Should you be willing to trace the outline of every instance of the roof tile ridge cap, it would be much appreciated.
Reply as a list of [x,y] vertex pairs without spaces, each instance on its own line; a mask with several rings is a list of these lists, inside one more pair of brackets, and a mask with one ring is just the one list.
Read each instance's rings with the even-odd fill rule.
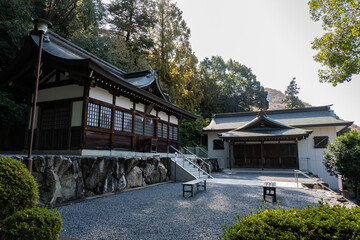
[[54,32],[49,30],[48,33],[49,34],[54,36],[65,42],[76,49],[82,53],[86,55],[88,55],[93,58],[97,60],[106,65],[114,70],[118,71],[122,74],[126,74],[126,72],[109,63],[102,59],[89,52],[73,43],[66,39]]

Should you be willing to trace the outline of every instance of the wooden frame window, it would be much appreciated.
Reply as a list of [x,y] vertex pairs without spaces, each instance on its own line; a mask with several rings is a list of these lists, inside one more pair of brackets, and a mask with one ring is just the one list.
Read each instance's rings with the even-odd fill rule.
[[111,129],[112,115],[112,109],[113,108],[90,102],[88,104],[87,121],[87,125],[93,127],[98,127],[107,129]]
[[169,138],[172,140],[178,140],[178,128],[175,126],[170,125]]
[[100,106],[100,127],[103,128],[110,129],[111,127],[111,119],[112,109],[108,107],[102,106]]
[[224,150],[224,142],[221,140],[213,140],[213,150]]
[[142,135],[143,135],[144,127],[144,117],[139,115],[135,115],[135,123],[134,130],[135,134]]
[[115,109],[114,122],[114,130],[118,131],[131,133],[132,131],[132,118],[133,118],[131,113],[125,112],[122,110]]
[[150,118],[145,118],[145,127],[144,134],[145,136],[149,136],[153,137],[154,135],[154,120]]
[[90,126],[98,127],[99,123],[99,112],[100,106],[98,104],[90,103],[89,101],[88,106],[87,121],[87,125]]
[[314,139],[314,148],[326,148],[329,140],[329,137],[327,136],[315,136]]
[[168,124],[159,122],[158,125],[158,138],[162,138],[167,139],[168,137]]
[[117,131],[123,131],[123,127],[124,113],[122,111],[116,110],[115,109],[114,124],[114,129]]
[[132,121],[133,117],[131,113],[128,113],[124,112],[124,121],[123,130],[124,132],[128,132],[131,133],[132,131]]

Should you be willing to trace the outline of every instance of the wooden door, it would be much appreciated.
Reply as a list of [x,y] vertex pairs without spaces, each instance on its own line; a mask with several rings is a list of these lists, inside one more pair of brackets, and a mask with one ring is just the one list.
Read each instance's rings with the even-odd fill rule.
[[65,105],[49,106],[45,106],[41,108],[40,127],[38,143],[38,149],[44,149],[48,150],[53,149],[60,149],[65,150],[68,146],[68,140],[70,116],[70,104],[63,104]]

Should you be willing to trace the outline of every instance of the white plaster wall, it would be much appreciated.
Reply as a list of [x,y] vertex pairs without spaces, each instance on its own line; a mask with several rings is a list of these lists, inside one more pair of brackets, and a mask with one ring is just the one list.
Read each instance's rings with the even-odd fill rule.
[[331,142],[336,136],[336,127],[315,127],[313,128],[306,128],[314,131],[307,139],[298,141],[298,145],[299,159],[300,170],[307,170],[317,175],[329,184],[330,188],[336,189],[338,188],[338,184],[336,176],[332,176],[327,172],[323,162],[324,161],[323,152],[326,151],[326,148],[314,148],[314,136],[328,136]]
[[177,124],[178,126],[178,121],[177,117],[173,116],[170,116],[170,123]]
[[158,117],[162,120],[164,121],[168,121],[168,116],[165,112],[159,111],[158,113]]
[[224,142],[224,150],[214,150],[213,147],[213,140],[218,139],[219,139],[217,133],[213,132],[209,132],[208,134],[207,132],[208,138],[208,152],[209,158],[217,158],[220,168],[229,168],[229,157],[228,159],[229,151],[229,144],[226,142]]
[[[37,124],[39,112],[39,108],[37,105],[36,109],[35,120],[34,130],[35,129],[37,128]],[[31,117],[33,107],[31,107],[30,110],[28,125],[28,129],[31,129],[31,121],[32,115]]]
[[89,97],[98,100],[111,104],[113,103],[113,95],[108,92],[107,90],[97,87],[91,87],[89,93]]
[[141,112],[145,112],[145,105],[140,103],[137,103],[135,106],[136,110]]
[[153,116],[156,116],[156,111],[154,109],[149,113]]
[[83,95],[83,86],[73,85],[69,85],[65,86],[58,87],[43,89],[39,90],[38,95],[38,102],[42,102],[49,101],[65,99],[78,97],[82,97]]
[[72,103],[72,113],[71,126],[73,127],[77,126],[81,126],[82,120],[82,114],[83,102],[81,101],[77,101]]
[[133,108],[133,102],[131,102],[131,100],[125,97],[121,96],[117,97],[116,98],[116,106],[118,106],[129,110]]

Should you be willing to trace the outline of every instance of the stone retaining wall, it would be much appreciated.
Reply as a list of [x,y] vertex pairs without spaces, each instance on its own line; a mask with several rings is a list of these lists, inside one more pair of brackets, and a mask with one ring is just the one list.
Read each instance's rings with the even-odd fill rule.
[[[138,158],[95,157],[79,156],[35,156],[33,159],[33,175],[39,184],[40,196],[40,203],[46,205],[66,202],[66,201],[84,198],[109,192],[114,192],[121,191],[127,188],[134,188],[148,185],[156,183],[168,181],[170,177],[170,159],[166,158],[148,158],[144,159]],[[24,157],[14,156],[12,157],[24,163]]]

